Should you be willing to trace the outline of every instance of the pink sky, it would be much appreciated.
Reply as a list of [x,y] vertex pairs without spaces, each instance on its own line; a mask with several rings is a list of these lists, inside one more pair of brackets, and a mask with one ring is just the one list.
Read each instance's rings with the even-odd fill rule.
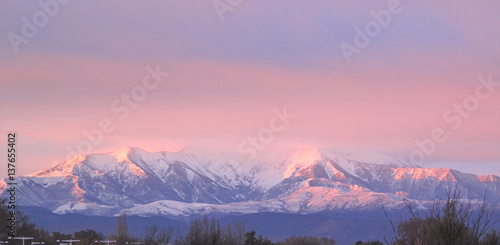
[[[466,118],[454,112],[448,112],[448,118],[455,116],[453,121],[443,119],[443,115],[468,98],[473,98],[477,87],[482,85],[477,77],[492,75],[492,82],[500,83],[500,47],[499,17],[500,3],[488,1],[456,1],[453,5],[426,1],[401,1],[402,12],[393,16],[391,20],[360,54],[352,55],[352,62],[347,63],[339,47],[342,42],[353,43],[354,26],[363,26],[374,19],[369,12],[387,9],[387,1],[352,1],[304,3],[300,1],[278,1],[271,3],[244,2],[220,20],[210,1],[196,1],[192,3],[152,1],[149,6],[128,1],[105,3],[90,1],[62,5],[54,17],[15,53],[7,37],[8,33],[21,33],[23,15],[30,18],[42,8],[35,3],[7,2],[0,12],[0,33],[5,37],[0,40],[0,132],[5,141],[8,130],[19,134],[19,172],[25,174],[47,168],[65,160],[68,147],[75,148],[85,137],[83,131],[95,130],[103,119],[111,120],[115,131],[103,134],[102,142],[92,147],[93,152],[109,152],[134,145],[147,151],[178,150],[187,144],[237,154],[239,144],[269,126],[275,108],[280,110],[284,107],[296,116],[258,155],[280,148],[316,147],[357,151],[373,151],[407,158],[418,147],[414,141],[429,138],[434,129],[441,127],[448,137],[420,164],[427,167],[450,167],[470,172],[500,174],[500,86],[479,90],[488,96]],[[134,90],[148,73],[145,68],[158,66],[171,75],[151,91],[123,119],[112,109],[111,103]],[[463,121],[455,130],[457,120]]]

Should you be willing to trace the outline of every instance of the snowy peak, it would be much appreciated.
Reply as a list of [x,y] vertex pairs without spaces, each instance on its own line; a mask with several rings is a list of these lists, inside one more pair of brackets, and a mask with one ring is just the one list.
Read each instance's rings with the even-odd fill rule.
[[135,149],[131,147],[127,147],[129,148],[122,149],[114,152],[110,154],[111,156],[115,157],[115,159],[119,162],[123,162],[129,160],[129,156],[134,150]]
[[55,177],[71,175],[73,174],[73,169],[75,165],[79,164],[84,161],[88,157],[85,155],[81,155],[73,158],[56,166],[46,170],[42,170],[26,176],[27,177]]
[[[411,166],[398,159],[376,154],[339,153],[327,150],[311,149],[297,151],[287,156],[249,161],[245,159],[201,151],[191,147],[175,152],[162,152],[150,153],[134,146],[106,154],[91,154],[78,156],[49,169],[26,176],[18,176],[19,200],[23,205],[40,206],[59,213],[71,212],[93,215],[115,215],[125,210],[142,215],[191,215],[197,212],[239,213],[252,212],[278,212],[311,213],[337,209],[362,209],[379,208],[380,202],[389,207],[402,205],[402,197],[418,202],[426,202],[445,198],[447,191],[456,187],[470,199],[481,199],[485,192],[489,201],[500,203],[500,177],[491,175],[479,176],[450,169],[438,168],[426,168]],[[5,181],[0,181],[0,191],[3,197],[7,195]]]
[[454,171],[448,168],[434,168],[430,169],[422,168],[410,168],[402,168],[394,169],[394,178],[397,180],[407,179],[410,180],[418,180],[431,178],[445,181],[449,181],[453,182],[457,181]]
[[299,151],[294,153],[287,161],[291,164],[287,168],[283,175],[283,179],[289,178],[302,173],[307,170],[314,167],[322,159],[322,155],[318,149],[308,149],[310,150]]
[[500,181],[500,177],[493,175],[479,175],[481,176],[477,176],[478,180],[482,182],[498,182]]
[[364,180],[367,170],[371,172],[401,168],[413,168],[399,159],[379,154],[371,153],[339,153],[327,150],[311,149],[294,152],[287,161],[288,166],[284,172],[283,179],[301,176],[308,178],[344,179],[349,177],[358,177]]
[[372,152],[336,152],[327,150],[325,153],[329,158],[342,158],[361,163],[376,164],[381,165],[385,165],[397,168],[404,167],[418,167],[420,166],[410,164],[403,159]]

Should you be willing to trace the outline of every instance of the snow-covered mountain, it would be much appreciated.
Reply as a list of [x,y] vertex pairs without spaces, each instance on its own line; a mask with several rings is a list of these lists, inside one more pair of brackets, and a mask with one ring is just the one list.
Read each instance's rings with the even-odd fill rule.
[[[200,151],[190,148],[177,152],[164,152],[150,153],[137,148],[128,148],[114,153],[81,155],[49,169],[26,176],[17,177],[18,186],[16,195],[18,204],[24,206],[37,206],[49,209],[56,213],[78,213],[91,215],[112,216],[123,212],[145,216],[159,215],[174,216],[187,216],[195,214],[243,214],[265,212],[294,213],[304,214],[338,210],[363,210],[378,209],[382,205],[395,208],[403,206],[404,198],[421,205],[446,197],[446,192],[456,187],[469,199],[482,199],[485,193],[489,202],[500,203],[500,177],[491,175],[481,176],[443,168],[424,168],[407,164],[395,158],[374,154],[342,154],[315,149],[300,151],[282,159],[249,161]],[[5,180],[0,180],[1,195],[7,197]]]

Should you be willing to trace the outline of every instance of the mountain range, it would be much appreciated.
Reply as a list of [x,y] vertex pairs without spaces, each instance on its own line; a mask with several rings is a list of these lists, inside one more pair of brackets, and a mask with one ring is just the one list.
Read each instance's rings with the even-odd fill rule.
[[[264,213],[299,214],[316,214],[333,211],[354,211],[365,212],[379,209],[383,206],[389,209],[401,209],[406,199],[420,209],[438,199],[446,199],[448,191],[457,188],[465,198],[481,200],[485,197],[490,202],[496,204],[500,202],[500,177],[493,175],[476,175],[445,168],[425,168],[409,164],[395,158],[377,154],[342,154],[327,150],[311,149],[299,151],[282,158],[251,160],[204,152],[190,147],[178,152],[147,152],[138,148],[131,147],[113,153],[80,155],[49,169],[16,178],[18,184],[16,196],[19,205],[45,208],[57,214],[79,214],[97,216],[115,216],[121,213],[145,217],[162,216],[177,219],[194,215],[207,214],[220,217]],[[6,182],[3,178],[0,182],[0,192],[4,198],[8,195]]]

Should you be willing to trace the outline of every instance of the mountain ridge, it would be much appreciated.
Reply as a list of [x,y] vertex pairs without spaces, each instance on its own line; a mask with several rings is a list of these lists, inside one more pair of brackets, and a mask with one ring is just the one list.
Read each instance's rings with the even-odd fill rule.
[[[500,177],[493,175],[476,175],[445,168],[426,168],[411,165],[394,158],[377,154],[338,154],[331,151],[312,149],[295,152],[285,159],[276,161],[256,160],[250,163],[239,159],[229,158],[219,154],[202,152],[192,148],[174,152],[163,152],[150,153],[134,146],[111,153],[81,155],[50,168],[29,175],[17,177],[18,185],[18,199],[21,205],[43,207],[55,213],[78,213],[90,215],[111,216],[124,212],[142,216],[162,215],[167,216],[187,216],[200,213],[209,214],[213,213],[222,214],[270,212],[306,214],[337,210],[372,210],[383,205],[390,208],[402,207],[405,199],[421,207],[437,199],[444,199],[448,191],[456,187],[466,198],[481,200],[485,192],[488,201],[496,204],[500,203]],[[7,193],[5,180],[0,180],[0,191],[4,197]]]

